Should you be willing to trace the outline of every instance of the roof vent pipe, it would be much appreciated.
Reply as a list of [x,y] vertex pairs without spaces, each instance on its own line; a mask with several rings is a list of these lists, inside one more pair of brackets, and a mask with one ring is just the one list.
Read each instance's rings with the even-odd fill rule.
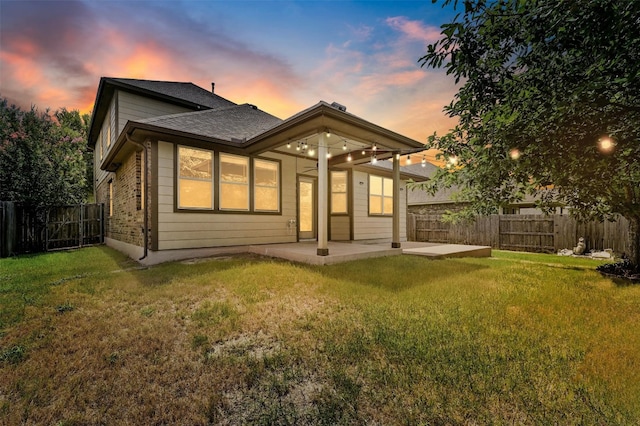
[[215,92],[215,82],[212,82],[211,85],[211,93],[214,94]]

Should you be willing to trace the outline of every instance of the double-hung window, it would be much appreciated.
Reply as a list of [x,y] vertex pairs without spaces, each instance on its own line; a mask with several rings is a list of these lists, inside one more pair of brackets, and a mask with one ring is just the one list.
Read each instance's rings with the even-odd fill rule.
[[331,174],[331,214],[344,214],[348,213],[347,206],[347,171],[333,171]]
[[280,210],[279,190],[279,162],[257,159],[254,160],[254,211],[277,212]]
[[369,215],[393,215],[393,179],[385,178],[379,176],[369,175]]
[[221,210],[240,210],[249,211],[249,158],[230,154],[220,154],[220,188],[219,201]]
[[178,149],[178,185],[179,189],[178,194],[178,207],[182,209],[213,209],[213,152],[211,151],[179,146]]

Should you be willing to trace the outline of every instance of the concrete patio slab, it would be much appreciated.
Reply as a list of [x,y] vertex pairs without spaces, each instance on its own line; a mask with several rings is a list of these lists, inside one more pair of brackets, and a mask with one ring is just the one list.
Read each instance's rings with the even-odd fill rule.
[[328,242],[329,255],[325,256],[321,256],[317,255],[317,242],[312,241],[310,242],[287,243],[281,244],[253,245],[248,248],[251,253],[303,263],[315,265],[326,265],[355,260],[377,257],[393,256],[402,254],[402,248],[391,248],[390,243],[386,245],[373,245],[344,242]]
[[[456,244],[436,244],[432,243],[428,246],[416,246],[412,244],[413,247],[409,247],[403,248],[403,254],[423,256],[437,259],[442,258],[476,257],[491,257],[491,247],[487,246],[464,245]],[[426,243],[418,243],[422,245]]]

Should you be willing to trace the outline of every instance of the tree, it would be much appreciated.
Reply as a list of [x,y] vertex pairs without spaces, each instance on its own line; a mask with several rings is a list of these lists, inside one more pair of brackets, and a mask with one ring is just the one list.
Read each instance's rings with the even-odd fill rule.
[[78,112],[69,113],[65,110],[59,111],[56,115],[58,123],[47,113],[39,113],[35,107],[26,112],[13,105],[9,106],[6,99],[0,99],[0,199],[7,201],[16,201],[35,206],[74,204],[84,202],[86,195],[86,164],[83,156],[87,146],[86,139],[74,127],[77,123],[69,121],[61,125],[66,120]]
[[463,7],[451,22],[442,26],[441,38],[427,47],[427,53],[419,60],[422,66],[445,69],[459,84],[459,89],[445,111],[449,116],[458,118],[458,125],[446,135],[430,137],[427,147],[438,149],[449,166],[439,171],[432,181],[423,186],[429,190],[454,186],[461,188],[460,197],[470,203],[462,215],[493,213],[500,206],[520,200],[527,194],[537,197],[539,206],[548,212],[553,206],[566,205],[581,219],[608,219],[619,213],[630,221],[632,243],[627,254],[636,266],[640,264],[640,13],[640,2],[611,0],[499,0],[495,1],[475,0],[459,1],[445,0],[443,6]]

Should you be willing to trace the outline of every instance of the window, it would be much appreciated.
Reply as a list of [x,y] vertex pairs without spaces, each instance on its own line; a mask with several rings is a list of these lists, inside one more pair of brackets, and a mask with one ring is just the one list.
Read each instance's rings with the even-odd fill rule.
[[347,206],[347,171],[335,171],[331,173],[331,214],[344,214],[348,213]]
[[374,215],[389,215],[393,214],[393,180],[391,179],[370,175],[369,178],[369,214]]
[[179,146],[178,151],[178,207],[188,209],[213,209],[213,152],[204,150]]
[[249,210],[249,158],[226,154],[220,154],[220,209],[227,210]]
[[254,207],[255,211],[266,211],[275,212],[279,211],[279,163],[271,161],[261,160],[256,159],[254,162]]
[[110,119],[107,123],[107,147],[110,147],[111,143],[111,126]]
[[101,131],[98,138],[99,147],[100,159],[101,160],[103,159],[104,149],[104,143],[103,145],[104,139],[104,135],[102,131]]

